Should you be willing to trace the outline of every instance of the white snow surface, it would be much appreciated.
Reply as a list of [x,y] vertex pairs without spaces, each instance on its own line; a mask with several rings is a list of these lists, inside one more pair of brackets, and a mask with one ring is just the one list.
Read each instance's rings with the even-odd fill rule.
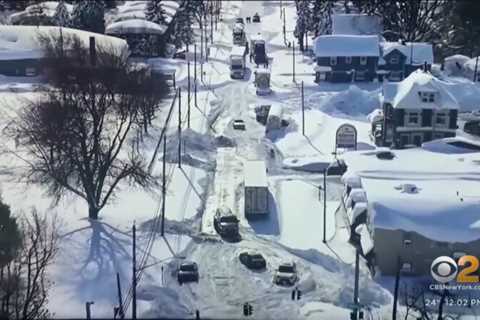
[[359,57],[363,56],[368,57],[379,57],[380,53],[378,36],[366,35],[320,35],[315,39],[314,52],[317,57]]
[[[0,60],[38,59],[44,56],[43,50],[38,40],[38,36],[51,36],[58,37],[60,33],[60,28],[51,26],[22,26],[0,25]],[[77,36],[88,48],[90,36],[95,37],[97,46],[114,49],[120,55],[125,55],[128,51],[128,46],[125,40],[117,38],[75,29],[65,28],[61,28],[63,36]]]

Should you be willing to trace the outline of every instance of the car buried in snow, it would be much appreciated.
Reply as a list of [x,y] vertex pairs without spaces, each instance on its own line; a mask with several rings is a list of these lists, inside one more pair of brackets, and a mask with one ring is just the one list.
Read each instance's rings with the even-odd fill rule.
[[194,262],[184,262],[180,264],[177,274],[177,279],[180,285],[187,282],[197,282],[198,284],[199,278],[198,267],[196,263]]
[[273,282],[278,285],[288,286],[292,286],[296,283],[298,279],[296,265],[294,262],[286,262],[281,264],[280,264],[278,268],[275,272],[273,279]]
[[238,130],[244,130],[246,129],[245,124],[245,122],[243,120],[239,119],[235,119],[233,122],[233,129]]
[[243,252],[239,254],[239,261],[249,269],[256,270],[261,270],[266,268],[266,262],[264,258],[261,254],[253,252]]
[[232,212],[229,208],[222,207],[217,209],[214,219],[214,226],[219,235],[225,238],[231,239],[235,240],[239,238],[239,225],[238,227],[239,220]]

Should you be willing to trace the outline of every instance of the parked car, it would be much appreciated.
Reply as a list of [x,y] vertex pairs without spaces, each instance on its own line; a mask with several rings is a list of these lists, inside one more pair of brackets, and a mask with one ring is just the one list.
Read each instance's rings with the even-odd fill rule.
[[384,160],[392,160],[395,156],[395,154],[389,150],[387,149],[379,148],[376,153],[376,157],[379,159]]
[[182,263],[181,263],[178,270],[177,277],[179,284],[182,284],[188,282],[197,282],[198,284],[199,278],[198,267],[196,263],[194,262],[184,262]]
[[244,252],[240,253],[239,258],[240,262],[248,268],[250,269],[257,270],[265,269],[266,267],[266,262],[262,255],[258,253],[250,252]]
[[298,279],[296,265],[294,262],[287,262],[279,265],[278,269],[276,270],[274,275],[273,282],[278,285],[285,285],[290,286],[294,285],[297,281]]
[[261,22],[260,21],[260,17],[258,13],[255,13],[252,19],[252,22],[257,23]]
[[333,175],[334,176],[341,176],[347,171],[347,167],[344,161],[341,159],[331,163],[328,167],[326,172],[327,176]]
[[185,60],[186,58],[186,50],[181,50],[183,51],[177,51],[173,56],[174,59],[180,59]]
[[239,229],[238,225],[239,221],[237,217],[233,214],[229,208],[218,208],[215,215],[214,220],[214,225],[217,231],[222,237],[231,238],[238,238],[239,234]]
[[245,124],[245,122],[244,121],[240,119],[237,119],[233,121],[233,129],[238,130],[244,130],[246,129]]
[[235,19],[235,23],[239,23],[244,24],[244,19],[242,17],[238,17]]

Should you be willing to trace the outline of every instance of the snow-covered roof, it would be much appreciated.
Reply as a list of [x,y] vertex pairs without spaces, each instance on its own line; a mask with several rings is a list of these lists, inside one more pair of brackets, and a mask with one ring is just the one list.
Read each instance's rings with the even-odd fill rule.
[[115,22],[107,26],[105,32],[107,34],[156,34],[161,35],[166,31],[166,27],[146,20],[138,19],[130,19],[132,20],[127,20]]
[[[58,1],[47,1],[31,5],[26,7],[25,10],[11,14],[9,18],[10,22],[14,24],[26,18],[31,16],[37,13],[40,6],[42,10],[42,14],[48,17],[53,17],[55,13],[56,9],[58,5]],[[68,12],[72,13],[73,9],[73,5],[66,3],[65,4]]]
[[275,116],[279,118],[281,118],[283,113],[283,109],[281,105],[277,103],[276,104],[272,104],[269,110],[268,116],[271,117],[271,116]]
[[376,35],[380,34],[383,30],[381,19],[377,16],[373,16],[365,14],[333,14],[332,17],[332,34],[337,35]]
[[321,35],[316,38],[314,50],[316,57],[352,56],[364,56],[379,57],[379,45],[378,36],[374,36],[368,35],[364,36],[358,35]]
[[268,183],[267,178],[265,162],[263,161],[258,161],[245,161],[244,166],[244,176],[245,180],[244,183],[245,187],[268,187]]
[[128,54],[128,46],[125,40],[100,34],[79,30],[67,28],[62,28],[51,26],[22,26],[0,25],[0,60],[8,60],[37,59],[43,57],[44,53],[41,45],[38,40],[38,36],[45,35],[59,36],[61,28],[63,36],[77,36],[83,42],[85,46],[89,46],[89,40],[91,36],[95,37],[97,46],[107,47],[115,50],[120,55]]
[[[455,241],[464,242],[480,239],[480,216],[478,212],[480,197],[478,190],[480,180],[477,174],[480,157],[480,153],[465,150],[452,146],[448,146],[440,139],[418,148],[401,150],[395,150],[396,157],[391,160],[387,161],[376,158],[374,151],[363,151],[351,152],[341,155],[348,167],[347,175],[360,175],[363,189],[367,193],[370,217],[375,227],[393,230],[414,231],[428,238],[438,241]],[[413,183],[417,188],[417,192],[413,193],[405,192],[398,186]],[[469,141],[456,136],[455,141]],[[438,146],[435,150],[432,145]]]
[[[428,72],[425,72],[421,70],[416,70],[403,80],[397,83],[388,83],[383,86],[383,98],[385,102],[391,103],[394,108],[411,109],[459,109],[458,103],[442,81],[438,79]],[[433,92],[437,94],[434,102],[422,102],[422,100],[419,96],[419,92]]]
[[383,52],[383,56],[387,55],[395,49],[401,52],[406,58],[406,64],[419,65],[424,64],[425,61],[428,64],[433,64],[434,57],[433,56],[433,47],[431,44],[423,42],[407,42],[403,44],[399,42],[389,42],[385,41],[380,43]]

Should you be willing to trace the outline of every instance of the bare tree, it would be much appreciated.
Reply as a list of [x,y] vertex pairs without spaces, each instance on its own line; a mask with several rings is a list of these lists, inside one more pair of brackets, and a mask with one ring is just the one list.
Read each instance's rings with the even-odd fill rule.
[[47,37],[42,38],[47,56],[43,67],[53,88],[45,92],[41,98],[33,101],[19,113],[18,118],[8,132],[21,143],[28,160],[28,169],[23,177],[30,183],[37,183],[47,186],[49,194],[58,202],[66,193],[72,193],[82,198],[88,203],[90,219],[97,219],[99,211],[111,200],[121,181],[146,188],[154,186],[155,181],[147,170],[147,162],[134,146],[138,144],[147,130],[159,107],[159,103],[166,92],[165,82],[154,78],[147,67],[132,67],[123,55],[119,54],[114,48],[98,47],[94,58],[90,59],[89,51],[78,38]]
[[48,291],[50,284],[46,272],[56,253],[57,249],[57,239],[56,218],[50,219],[40,217],[36,211],[32,211],[31,216],[23,218],[21,222],[21,230],[23,242],[20,250],[17,256],[0,269],[0,282],[2,289],[0,292],[0,300],[1,304],[0,317],[5,317],[9,319],[45,319],[49,317],[49,313],[46,307],[48,296]]
[[368,14],[380,16],[383,20],[385,30],[397,35],[397,38],[407,41],[428,41],[435,42],[439,41],[444,33],[445,29],[451,27],[448,23],[448,18],[455,1],[441,0],[414,0],[406,1],[384,0],[353,0],[354,3],[360,11]]

